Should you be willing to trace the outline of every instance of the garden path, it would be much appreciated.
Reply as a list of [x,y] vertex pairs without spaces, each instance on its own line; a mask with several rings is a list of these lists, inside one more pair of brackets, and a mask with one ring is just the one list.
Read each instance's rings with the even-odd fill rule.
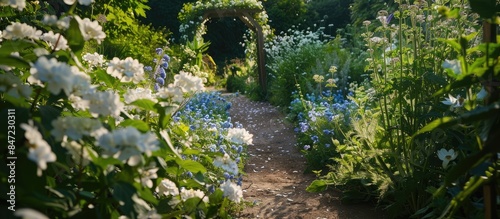
[[340,193],[331,191],[327,193],[309,193],[304,190],[315,178],[314,174],[304,174],[306,160],[295,145],[296,141],[293,125],[285,120],[285,116],[275,107],[265,102],[258,102],[252,101],[242,95],[228,95],[226,99],[232,103],[230,112],[233,123],[238,122],[253,135],[253,144],[248,149],[249,156],[245,168],[246,175],[243,180],[244,200],[255,203],[255,205],[246,207],[240,215],[240,218],[259,218],[296,219],[300,218],[309,219],[318,219],[322,218],[333,219],[347,219],[354,218],[367,219],[384,218],[380,211],[374,210],[374,206],[368,205],[344,205],[340,203]]

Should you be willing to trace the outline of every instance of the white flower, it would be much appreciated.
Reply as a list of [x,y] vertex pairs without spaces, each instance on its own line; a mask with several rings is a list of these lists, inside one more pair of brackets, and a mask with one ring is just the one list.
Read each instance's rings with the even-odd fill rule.
[[40,39],[45,41],[53,50],[65,50],[69,48],[67,44],[68,43],[64,36],[58,33],[54,33],[53,31],[49,31],[49,32],[43,34],[40,38]]
[[24,208],[20,209],[17,209],[14,213],[15,216],[18,217],[25,219],[50,219],[47,216],[36,210],[29,208]]
[[157,95],[160,99],[161,98],[169,99],[174,102],[179,103],[183,102],[185,98],[184,99],[184,94],[181,88],[173,86],[173,84],[170,84],[166,87],[160,88],[157,93]]
[[124,104],[120,100],[120,96],[114,92],[110,90],[106,91],[95,91],[87,93],[82,96],[83,99],[88,101],[89,111],[96,117],[99,115],[104,116],[108,116],[119,117],[120,113],[124,107]]
[[92,149],[89,147],[85,147],[81,145],[74,141],[70,141],[70,142],[65,141],[61,143],[61,146],[67,149],[72,158],[77,165],[87,166],[90,162],[92,159],[91,160],[91,155],[97,157],[97,152],[96,152]]
[[100,146],[104,149],[103,154],[106,156],[111,156],[129,164],[130,166],[134,166],[141,162],[142,158],[141,153],[146,153],[149,157],[152,152],[159,149],[159,143],[155,135],[149,132],[143,134],[139,132],[136,128],[130,127],[126,127],[126,128],[114,130],[113,132],[102,135],[98,138],[97,143]]
[[446,100],[440,102],[444,103],[443,104],[451,106],[455,108],[458,108],[463,106],[464,104],[464,100],[459,94],[456,98],[449,94],[448,96],[450,97],[444,99]]
[[202,91],[206,88],[204,88],[203,79],[199,78],[200,77],[193,76],[189,73],[182,71],[180,73],[175,75],[174,77],[174,81],[173,86],[181,88],[183,92],[187,93],[189,92],[193,92]]
[[183,201],[185,201],[191,198],[197,197],[201,199],[206,203],[208,203],[209,200],[207,196],[205,196],[204,192],[200,190],[188,189],[190,190],[188,190],[183,187],[181,189],[180,195]]
[[457,75],[459,75],[461,72],[461,65],[459,60],[447,60],[447,59],[443,62],[442,67],[446,69],[450,69]]
[[82,86],[86,84],[88,86],[81,89],[85,90],[88,89],[90,78],[82,73],[80,73],[77,67],[71,66],[63,62],[60,62],[54,58],[48,59],[42,55],[36,62],[32,67],[30,71],[33,78],[27,80],[34,82],[38,80],[42,82],[47,82],[47,88],[53,95],[58,95],[62,89],[68,97],[75,89],[75,86]]
[[124,102],[128,104],[140,99],[148,99],[153,101],[156,102],[156,99],[153,97],[152,92],[150,89],[138,88],[134,89],[128,89],[126,93],[125,95],[124,93]]
[[26,6],[26,0],[1,0],[0,2],[0,6],[6,6],[8,5],[12,7],[12,8],[16,8],[20,11],[22,11]]
[[90,39],[95,39],[98,43],[99,44],[103,41],[106,36],[106,35],[102,30],[102,28],[97,21],[92,21],[88,18],[84,18],[83,21],[80,17],[76,16],[75,17],[75,18],[79,24],[79,27],[83,37],[85,41],[92,40]]
[[237,144],[243,144],[252,145],[253,143],[253,135],[249,133],[246,129],[242,128],[230,128],[229,130],[228,128],[228,133],[226,138],[230,141]]
[[92,53],[94,54],[88,53],[86,53],[86,54],[82,56],[82,59],[90,65],[90,67],[97,67],[102,66],[105,62],[103,55],[100,54],[96,52]]
[[[78,0],[79,4],[83,5],[88,6],[95,1],[93,0]],[[71,5],[75,4],[76,0],[64,0],[64,4],[65,3],[69,5]]]
[[51,122],[53,128],[51,131],[52,136],[54,136],[55,140],[60,141],[66,136],[73,140],[80,140],[84,136],[91,136],[97,138],[101,135],[107,133],[107,129],[104,128],[99,120],[89,118],[79,117],[59,117]]
[[38,130],[33,124],[33,120],[29,120],[29,124],[21,123],[21,128],[25,130],[25,138],[27,139],[30,146],[29,149],[28,158],[36,163],[38,167],[37,172],[37,176],[41,176],[43,170],[47,169],[47,163],[56,161],[56,156],[51,150],[50,146],[43,138],[41,134]]
[[443,148],[437,152],[437,154],[439,159],[443,161],[442,165],[444,169],[445,168],[448,166],[449,162],[457,158],[458,154],[458,153],[454,151],[454,149],[447,150]]
[[219,167],[231,174],[236,175],[237,175],[239,171],[237,163],[231,159],[229,155],[226,152],[223,157],[216,157],[213,163],[215,165],[213,166]]
[[243,193],[241,187],[236,184],[237,183],[232,182],[229,180],[228,180],[221,184],[220,188],[223,192],[223,196],[229,198],[229,200],[239,204],[243,197]]
[[140,173],[140,179],[137,181],[140,181],[142,185],[148,188],[152,188],[153,184],[153,183],[152,179],[156,179],[158,177],[156,172],[157,172],[159,168],[152,168],[148,169],[138,169],[139,175]]
[[171,196],[175,196],[179,195],[179,191],[175,183],[168,179],[163,179],[160,183],[156,188],[155,191],[160,194],[162,194],[166,196],[173,195]]
[[58,20],[58,19],[56,15],[53,15],[45,14],[42,20],[42,23],[46,25],[53,26],[51,25],[56,25]]
[[17,39],[22,39],[26,38],[31,39],[38,40],[42,33],[42,31],[38,30],[35,28],[25,23],[13,22],[10,26],[9,24],[3,32],[3,38],[6,39],[16,40]]
[[128,57],[124,60],[120,60],[120,59],[116,57],[108,63],[107,73],[121,80],[121,82],[128,82],[132,81],[136,84],[141,82],[144,78],[144,65],[137,60],[130,57]]

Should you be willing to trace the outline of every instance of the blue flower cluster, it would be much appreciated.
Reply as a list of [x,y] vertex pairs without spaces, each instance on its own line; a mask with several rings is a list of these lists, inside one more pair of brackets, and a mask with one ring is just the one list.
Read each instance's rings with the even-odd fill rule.
[[[170,61],[170,57],[166,54],[164,54],[164,50],[161,48],[156,48],[155,53],[161,58],[159,59],[156,58],[152,60],[154,61],[152,62],[156,64],[156,68],[154,72],[153,77],[155,80],[154,90],[156,91],[160,88],[166,85],[166,77],[167,75],[166,70],[168,69]],[[150,66],[145,66],[144,69],[149,72],[153,71],[153,68]]]
[[[242,125],[238,123],[232,123],[229,113],[229,109],[231,108],[231,103],[221,97],[219,92],[205,92],[195,94],[186,104],[182,109],[173,115],[173,121],[180,124],[181,123],[189,127],[190,135],[197,135],[199,139],[197,140],[198,144],[197,147],[206,152],[211,153],[215,153],[228,154],[238,165],[242,160],[241,155],[246,151],[244,147],[240,145],[235,145],[227,141],[225,138],[228,129],[235,127],[236,128],[242,128]],[[227,179],[234,179],[241,186],[241,176],[231,174],[226,172],[223,176]]]

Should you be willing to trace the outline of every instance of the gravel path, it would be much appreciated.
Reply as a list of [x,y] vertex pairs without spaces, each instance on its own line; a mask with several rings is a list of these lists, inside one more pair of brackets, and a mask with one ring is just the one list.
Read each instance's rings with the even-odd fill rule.
[[248,148],[249,158],[244,171],[248,174],[244,177],[243,186],[245,200],[256,204],[245,209],[239,218],[276,218],[280,219],[291,218],[317,219],[322,218],[334,219],[339,218],[358,218],[363,219],[384,218],[380,212],[375,210],[373,206],[363,205],[342,205],[339,200],[339,192],[317,193],[309,193],[304,190],[316,177],[312,174],[303,174],[306,160],[295,146],[296,140],[293,125],[285,120],[285,116],[269,103],[252,101],[241,95],[229,95],[226,99],[232,103],[231,113],[232,121],[241,123],[253,136],[253,145]]

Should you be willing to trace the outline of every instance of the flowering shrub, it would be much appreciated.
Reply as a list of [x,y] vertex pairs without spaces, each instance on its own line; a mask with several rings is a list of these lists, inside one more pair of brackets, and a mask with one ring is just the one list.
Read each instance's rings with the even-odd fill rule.
[[[2,153],[1,158],[6,160],[14,158],[16,175],[4,168],[0,175],[3,192],[2,198],[6,200],[14,198],[9,208],[2,208],[2,215],[14,214],[26,218],[54,218],[77,217],[132,218],[229,217],[243,200],[241,187],[242,163],[245,157],[245,147],[252,142],[252,136],[240,126],[234,127],[227,114],[230,105],[216,93],[203,93],[204,87],[201,79],[187,72],[176,73],[169,82],[160,81],[166,77],[164,70],[168,67],[169,57],[158,50],[156,54],[160,57],[153,73],[136,59],[130,57],[107,60],[98,53],[82,53],[83,46],[90,41],[100,43],[106,36],[99,24],[87,18],[82,18],[70,11],[60,17],[46,15],[41,27],[19,22],[13,22],[1,31],[0,66],[1,113],[3,118],[9,118],[11,126],[2,126],[0,140],[9,143],[9,153]],[[93,1],[63,1],[74,8],[78,4],[88,5]],[[17,1],[12,7],[20,9],[24,8],[24,1]]]

